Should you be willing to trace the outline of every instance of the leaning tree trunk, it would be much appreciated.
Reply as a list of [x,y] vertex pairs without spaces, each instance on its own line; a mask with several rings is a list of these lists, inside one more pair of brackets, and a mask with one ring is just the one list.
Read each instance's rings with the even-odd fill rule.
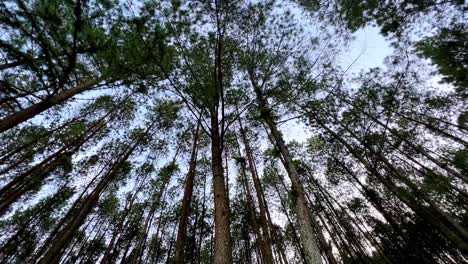
[[50,97],[38,103],[32,105],[28,107],[6,117],[0,120],[0,133],[4,132],[22,123],[49,109],[54,106],[64,102],[74,96],[80,93],[91,89],[101,81],[103,80],[103,78],[99,78],[95,80],[84,82],[72,88],[66,90],[60,93]]
[[[251,226],[257,239],[257,247],[259,250],[259,257],[262,263],[273,263],[271,252],[271,245],[266,243],[265,234],[262,234],[261,229],[257,222],[257,216],[252,195],[248,183],[246,168],[245,160],[241,160],[239,165],[241,169],[240,173],[241,177],[241,182],[246,198],[247,207],[248,215],[248,219]],[[239,144],[237,144],[238,156],[242,157],[240,149]],[[268,256],[268,249],[270,249],[270,259]]]
[[259,206],[260,216],[259,220],[262,232],[262,237],[264,245],[264,260],[266,264],[273,264],[273,256],[272,249],[271,236],[268,223],[267,214],[267,207],[262,195],[261,185],[259,177],[258,177],[251,150],[249,142],[247,138],[246,133],[243,128],[241,121],[239,117],[239,125],[240,131],[244,145],[249,168],[253,181],[257,199]]
[[[36,256],[37,261],[36,262],[41,264],[58,263],[61,257],[62,250],[66,247],[73,236],[91,211],[98,200],[102,192],[117,175],[121,166],[130,156],[140,143],[143,137],[139,137],[133,144],[128,146],[113,165],[108,172],[100,181],[90,195],[81,202],[74,213],[69,216],[73,217],[56,233],[55,237],[50,240],[50,245],[47,250],[40,259],[40,256]],[[145,130],[145,136],[149,131],[154,123],[154,122]]]
[[251,75],[251,80],[256,94],[260,109],[262,119],[269,129],[272,136],[283,158],[282,161],[291,181],[292,193],[295,199],[294,204],[294,208],[296,215],[300,233],[300,239],[304,249],[306,259],[305,260],[307,264],[318,264],[323,263],[317,241],[314,235],[313,223],[310,215],[311,211],[307,203],[303,187],[298,172],[288,148],[284,141],[281,133],[277,127],[270,109],[267,102],[263,96],[261,89],[256,83],[254,77]]
[[140,181],[136,190],[132,195],[130,201],[127,202],[124,208],[122,213],[119,214],[119,218],[117,223],[114,228],[111,238],[104,252],[104,256],[101,259],[99,263],[101,264],[105,264],[112,261],[112,257],[114,254],[114,246],[118,240],[119,234],[120,236],[125,228],[124,224],[126,221],[128,216],[132,210],[133,206],[138,194],[143,187],[148,174],[146,174]]
[[18,176],[0,189],[0,215],[4,214],[11,204],[15,202],[26,193],[41,185],[45,178],[60,165],[62,161],[68,158],[77,151],[88,141],[103,129],[107,123],[112,120],[103,121],[115,110],[113,109],[101,118],[94,124],[82,135],[78,138],[68,143],[41,162],[25,172]]
[[[453,219],[440,209],[420,190],[411,182],[405,176],[400,174],[385,158],[380,155],[376,155],[380,158],[380,161],[386,165],[392,173],[397,178],[407,185],[411,190],[411,192],[397,185],[389,178],[381,173],[371,165],[347,142],[340,136],[334,132],[322,122],[319,118],[315,117],[314,120],[332,136],[344,146],[358,161],[387,188],[397,197],[423,219],[425,219],[435,227],[445,236],[450,240],[463,252],[468,252],[468,233]],[[426,202],[428,206],[424,205]]]
[[182,207],[181,209],[176,242],[175,249],[175,263],[184,263],[184,250],[185,246],[187,225],[189,216],[191,202],[192,198],[195,174],[196,165],[197,159],[198,143],[199,129],[200,123],[198,122],[194,137],[190,162],[189,169],[186,180],[185,185]]

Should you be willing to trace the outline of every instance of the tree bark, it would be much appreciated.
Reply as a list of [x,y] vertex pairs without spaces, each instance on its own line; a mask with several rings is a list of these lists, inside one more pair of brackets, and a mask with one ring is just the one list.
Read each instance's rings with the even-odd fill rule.
[[266,264],[273,264],[273,256],[272,249],[271,236],[268,223],[267,214],[267,207],[266,202],[263,198],[263,192],[261,186],[260,180],[258,176],[251,150],[250,145],[245,132],[242,125],[241,118],[238,119],[239,123],[240,132],[245,148],[245,150],[250,172],[253,180],[254,186],[256,193],[257,200],[259,205],[260,217],[260,224],[262,232],[262,241],[264,249],[264,260]]
[[[257,214],[254,205],[253,199],[248,183],[247,177],[245,160],[240,160],[239,163],[241,176],[242,186],[245,193],[248,212],[248,218],[250,225],[251,225],[256,237],[258,247],[260,250],[259,256],[262,263],[274,263],[272,262],[268,262],[268,254],[267,252],[270,245],[266,244],[264,236],[265,234],[261,232],[259,225],[257,223]],[[241,154],[239,144],[237,144],[238,154],[241,158]]]
[[[54,238],[50,240],[50,245],[45,253],[41,256],[36,256],[36,262],[41,264],[58,263],[60,260],[62,251],[67,245],[73,236],[91,211],[98,200],[102,192],[116,176],[119,171],[120,167],[130,156],[140,143],[142,139],[142,136],[131,145],[127,146],[118,159],[112,166],[106,174],[100,181],[91,193],[79,203],[75,209],[70,209],[76,211],[71,215],[71,219],[65,223],[62,227],[56,234]],[[145,130],[145,136],[154,124],[154,122]]]
[[0,191],[0,215],[4,214],[11,204],[18,200],[22,195],[40,185],[50,172],[57,168],[57,167],[63,159],[77,151],[80,147],[100,131],[110,120],[104,122],[104,119],[112,112],[109,112],[104,116],[95,124],[89,128],[85,134],[77,139],[67,144],[50,156],[29,170],[18,176],[3,187]]
[[[285,215],[287,219],[288,223],[292,228],[293,237],[294,243],[299,251],[300,254],[303,260],[307,259],[306,258],[305,252],[301,243],[300,239],[293,222],[288,212],[288,210],[286,202],[286,198],[283,198],[282,193],[287,193],[287,189],[285,185],[284,184],[282,179],[279,179],[285,191],[280,190],[276,183],[273,183],[273,186],[279,198],[282,210]],[[279,175],[276,176],[279,177]]]
[[261,88],[257,84],[254,77],[251,74],[250,78],[256,94],[259,105],[262,118],[266,124],[283,158],[282,161],[285,168],[290,178],[292,191],[295,199],[294,207],[299,227],[301,243],[302,242],[306,258],[305,262],[308,264],[321,264],[322,262],[320,251],[318,247],[318,243],[314,235],[314,232],[312,220],[310,216],[311,211],[306,200],[303,187],[298,172],[288,148],[285,143],[281,134],[277,127],[267,102],[262,93]]
[[215,249],[214,264],[228,264],[232,263],[232,244],[230,232],[230,219],[229,204],[226,189],[222,162],[222,143],[220,135],[217,110],[211,112],[211,136],[212,144],[211,148],[214,198],[215,216]]
[[112,234],[110,241],[105,250],[104,255],[101,259],[99,263],[101,264],[105,264],[112,261],[112,257],[114,253],[113,250],[119,235],[124,229],[124,224],[127,217],[131,211],[138,194],[141,190],[144,185],[146,179],[148,175],[147,173],[141,181],[135,192],[134,192],[129,201],[127,200],[123,213],[119,214],[119,219],[117,224]]
[[100,77],[96,80],[88,81],[82,83],[72,88],[66,90],[58,94],[51,96],[44,100],[40,102],[30,106],[20,111],[10,115],[0,120],[0,134],[30,119],[54,106],[64,102],[74,96],[80,93],[91,89],[101,81],[105,78]]
[[[468,234],[460,225],[438,208],[412,183],[402,175],[383,157],[379,157],[382,162],[401,180],[411,188],[412,192],[409,192],[401,187],[395,185],[390,179],[383,175],[366,161],[353,147],[324,124],[320,119],[315,117],[314,119],[317,123],[342,144],[344,145],[353,156],[363,164],[366,169],[370,172],[386,187],[405,204],[421,217],[438,228],[440,232],[455,244],[459,248],[464,252],[468,252]],[[429,206],[422,205],[421,202],[429,203]]]
[[193,192],[194,182],[196,171],[197,156],[198,146],[198,138],[199,134],[200,120],[197,125],[197,126],[193,140],[193,144],[189,167],[185,184],[184,192],[183,201],[180,214],[180,219],[178,227],[177,237],[175,245],[175,263],[180,264],[184,263],[185,258],[184,253],[185,246],[187,225],[190,211],[190,206],[192,198]]

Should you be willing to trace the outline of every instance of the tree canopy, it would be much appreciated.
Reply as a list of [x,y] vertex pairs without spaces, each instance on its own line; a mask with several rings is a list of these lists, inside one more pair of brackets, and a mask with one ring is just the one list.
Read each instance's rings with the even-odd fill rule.
[[[391,1],[249,0],[3,0],[0,7],[0,263],[217,263],[307,264],[370,263],[464,263],[468,261],[468,30],[465,1],[411,0]],[[374,26],[391,46],[391,53],[379,67],[362,67],[359,72],[349,72],[360,55],[349,53],[356,31]],[[354,61],[347,66],[344,56],[352,56]]]

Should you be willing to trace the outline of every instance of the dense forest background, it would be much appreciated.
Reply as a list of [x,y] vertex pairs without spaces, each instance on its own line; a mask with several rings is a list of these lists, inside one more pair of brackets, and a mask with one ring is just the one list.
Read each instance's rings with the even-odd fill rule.
[[[0,0],[0,263],[260,263],[264,264],[321,263],[468,263],[468,5],[462,0],[95,0]],[[366,69],[351,75],[350,70],[361,54],[346,54],[351,63],[342,63],[356,31],[372,26],[393,46],[382,67]]]

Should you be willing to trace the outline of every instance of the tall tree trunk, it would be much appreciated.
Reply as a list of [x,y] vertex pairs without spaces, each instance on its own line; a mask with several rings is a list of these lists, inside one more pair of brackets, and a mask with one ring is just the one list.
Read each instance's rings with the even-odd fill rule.
[[148,174],[146,174],[139,184],[139,185],[131,197],[130,201],[125,205],[124,210],[122,214],[119,214],[119,219],[117,224],[114,230],[113,231],[111,238],[102,258],[101,259],[100,264],[106,264],[107,262],[111,262],[113,254],[114,254],[113,250],[119,235],[120,235],[125,228],[124,227],[125,220],[126,220],[133,207],[135,201],[137,197],[137,195],[143,187]]
[[[346,209],[341,206],[340,202],[335,199],[327,190],[320,185],[318,181],[313,179],[309,182],[315,186],[310,188],[318,189],[321,194],[322,194],[321,198],[317,196],[317,199],[321,200],[325,200],[328,205],[330,210],[335,215],[339,222],[343,223],[347,223],[349,222],[354,225],[364,238],[370,238],[371,242],[375,244],[371,245],[368,239],[363,240],[367,242],[368,246],[374,246],[379,254],[383,258],[383,262],[390,263],[386,257],[383,253],[382,249],[378,241],[372,236],[368,236],[366,230],[365,232],[361,226],[364,226],[364,224],[356,214],[353,218]],[[341,225],[344,227],[343,229],[348,236],[352,236],[354,243],[361,252],[365,252],[364,247],[360,244],[360,239],[355,237],[353,229],[351,225]],[[333,202],[338,206],[339,210],[339,214],[334,210]],[[347,205],[347,209],[351,211],[348,206]],[[365,256],[365,253],[360,254]],[[306,169],[310,171],[309,167]],[[346,217],[343,216],[343,212]]]
[[215,247],[214,264],[228,264],[232,263],[232,244],[230,232],[230,218],[229,203],[226,188],[223,169],[222,150],[222,144],[221,135],[218,122],[218,116],[217,109],[211,110],[211,139],[212,143],[211,146],[212,162],[213,184],[214,196],[215,218]]
[[319,240],[320,244],[325,256],[326,256],[328,263],[329,264],[336,264],[338,263],[335,258],[335,257],[332,252],[332,248],[330,244],[327,241],[324,235],[320,230],[322,230],[317,220],[311,217],[316,228],[317,232],[317,236]]
[[[50,245],[42,257],[40,255],[36,256],[36,262],[42,264],[57,263],[60,259],[62,250],[65,248],[73,236],[91,211],[98,200],[102,192],[117,175],[121,166],[130,156],[140,143],[143,137],[139,137],[132,145],[128,145],[109,170],[99,182],[91,193],[79,203],[77,208],[72,209],[74,213],[70,215],[71,219],[65,223],[56,234],[54,238],[50,239]],[[145,130],[145,136],[154,124],[154,122]],[[40,254],[41,251],[37,252]]]
[[[257,214],[255,209],[254,204],[253,198],[248,184],[245,161],[241,160],[239,165],[241,166],[241,178],[242,184],[246,198],[247,207],[248,213],[248,219],[251,226],[257,239],[256,238],[256,243],[260,251],[259,257],[260,257],[262,263],[274,263],[272,262],[267,262],[267,258],[268,253],[267,252],[269,245],[265,243],[265,239],[257,222]],[[239,156],[241,156],[239,147],[238,149]]]
[[250,172],[253,180],[254,186],[256,193],[257,200],[259,205],[260,217],[260,224],[262,232],[262,241],[264,249],[264,260],[266,264],[273,264],[273,259],[271,237],[267,216],[267,207],[266,202],[263,198],[263,192],[261,186],[260,180],[258,176],[253,157],[249,142],[247,138],[246,133],[242,125],[241,118],[238,119],[239,123],[240,132],[245,148],[245,150]]
[[[444,170],[467,183],[468,181],[468,176],[463,175],[455,170],[451,168],[430,155],[426,150],[426,149],[420,146],[415,144],[408,140],[404,137],[400,135],[396,129],[390,127],[362,109],[358,108],[361,112],[382,127],[389,131],[394,136],[400,140],[404,142],[413,149]],[[327,114],[332,118],[344,128],[349,131],[350,129],[333,115],[329,113]],[[465,146],[468,146],[468,142],[464,142]],[[348,103],[354,106],[351,102]],[[405,152],[404,155],[408,155]]]
[[[226,181],[223,169],[223,162],[222,155],[224,144],[225,123],[224,108],[224,59],[224,25],[223,16],[225,1],[214,1],[214,13],[216,21],[216,42],[214,55],[215,58],[213,72],[213,84],[210,88],[211,92],[210,105],[209,107],[210,119],[211,152],[213,181],[215,224],[215,232],[214,237],[215,243],[214,248],[214,264],[230,264],[233,262],[232,257],[232,244],[230,230],[230,220],[229,199],[226,187]],[[219,111],[221,114],[221,128],[219,122]]]
[[56,169],[64,160],[68,158],[82,146],[86,142],[102,129],[106,123],[101,119],[98,124],[91,127],[83,136],[61,148],[43,161],[14,179],[3,187],[0,191],[0,215],[4,214],[11,204],[17,201],[22,195],[38,186],[40,186],[49,173]]
[[202,222],[201,226],[201,230],[199,230],[199,238],[197,248],[197,255],[198,259],[197,264],[199,264],[201,259],[200,260],[201,254],[202,244],[205,233],[207,233],[203,227],[204,227],[205,216],[206,212],[206,184],[207,176],[208,175],[204,174],[203,192],[203,196],[202,209],[200,220]]
[[4,214],[10,205],[19,199],[22,195],[38,186],[40,186],[49,173],[56,169],[60,164],[64,160],[68,158],[84,144],[98,133],[108,123],[113,119],[111,117],[108,121],[104,121],[113,111],[113,109],[101,118],[94,124],[80,137],[70,142],[38,164],[15,178],[3,187],[0,191],[0,215]]
[[49,163],[44,164],[42,163],[28,171],[27,177],[23,177],[23,175],[20,175],[18,181],[14,180],[8,184],[0,190],[0,215],[5,214],[10,206],[14,203],[19,200],[22,196],[35,188],[39,187],[47,176],[59,166],[62,161],[70,157],[74,153],[63,152],[58,155]]
[[282,179],[280,179],[278,174],[276,174],[276,176],[281,183],[284,189],[284,191],[280,190],[280,189],[277,185],[277,183],[273,183],[273,186],[279,198],[279,199],[283,212],[286,216],[288,223],[292,228],[293,238],[294,242],[296,245],[303,260],[307,259],[306,258],[305,252],[300,240],[299,236],[294,225],[293,221],[290,216],[288,210],[286,202],[286,198],[284,198],[282,194],[287,193],[287,188]]
[[[394,110],[388,108],[388,111],[397,115],[403,118],[416,123],[422,125],[431,130],[455,141],[465,146],[468,146],[468,142],[461,138],[451,134],[446,131],[439,128],[428,123],[422,121],[422,118],[416,119]],[[340,100],[351,106],[355,108],[365,115],[373,120],[380,125],[388,129],[387,125],[386,125],[381,122],[375,117],[361,108],[361,107],[352,102],[336,92],[330,91],[331,94]],[[436,119],[441,122],[443,122],[448,125],[454,126],[460,130],[464,130],[464,128],[459,126],[437,118],[435,116],[430,118]],[[397,132],[395,136],[401,137]]]
[[176,228],[175,224],[172,230],[172,233],[170,238],[169,247],[166,258],[166,263],[170,263],[172,261],[170,261],[172,253],[172,249],[174,244]]
[[[157,209],[159,205],[161,205],[161,197],[163,202],[164,200],[165,202],[167,193],[166,189],[170,182],[171,178],[170,176],[164,179],[160,188],[156,194],[151,196],[149,199],[152,199],[150,204],[151,204],[149,211],[144,223],[143,228],[143,234],[140,238],[136,247],[134,250],[135,254],[132,254],[134,259],[133,263],[140,263],[144,253],[146,245],[147,237]],[[162,213],[165,208],[165,204],[164,202],[161,208],[160,221],[162,217]],[[177,156],[177,150],[176,154],[173,159],[172,163],[174,164]],[[159,229],[159,224],[158,227]]]
[[[386,166],[389,172],[411,189],[412,193],[416,200],[422,200],[420,204],[418,201],[417,205],[422,209],[435,217],[437,225],[441,227],[445,226],[444,229],[448,230],[452,234],[456,234],[456,237],[451,235],[451,238],[456,239],[457,236],[458,245],[462,246],[461,249],[468,250],[468,232],[437,206],[431,198],[427,196],[427,194],[419,189],[417,185],[413,182],[397,168],[381,153],[375,151],[364,142],[351,130],[341,122],[335,119],[343,128],[375,157]],[[429,207],[422,206],[422,203],[427,203]],[[465,240],[463,242],[459,240]]]
[[[9,149],[4,151],[0,156],[1,156],[0,160],[0,164],[4,164],[7,161],[13,156],[21,154],[22,150],[32,146],[42,138],[46,138],[51,139],[54,132],[59,131],[64,128],[70,125],[92,113],[93,111],[87,111],[84,113],[79,115],[52,129],[46,131],[45,133],[37,135],[28,142],[13,149]],[[21,156],[28,156],[32,154],[31,151],[27,151]],[[45,148],[48,146],[43,146],[40,150]],[[3,169],[0,174],[5,173]]]
[[295,200],[294,206],[300,233],[300,237],[305,253],[307,264],[318,264],[322,263],[320,251],[318,247],[318,243],[315,237],[312,220],[310,215],[311,211],[307,203],[302,184],[298,172],[288,148],[285,143],[281,134],[277,127],[270,109],[266,100],[263,96],[261,89],[257,84],[251,73],[251,81],[255,91],[259,105],[262,118],[268,127],[273,138],[283,158],[282,160],[285,168],[291,180],[292,195],[293,193]]
[[[34,214],[29,218],[16,228],[14,235],[11,236],[4,242],[0,248],[0,255],[5,256],[10,256],[13,252],[18,251],[18,247],[21,246],[24,237],[28,236],[31,231],[42,222],[44,218],[56,209],[63,205],[61,201],[62,196],[67,189],[67,184],[63,184],[56,193],[52,196],[46,198],[45,203],[40,206],[34,210]],[[9,229],[8,232],[13,233],[14,230]]]
[[180,219],[179,223],[175,248],[175,263],[179,264],[184,263],[184,252],[185,246],[187,225],[190,211],[190,206],[192,198],[194,182],[196,172],[196,168],[198,145],[198,140],[200,124],[200,120],[198,122],[193,140],[193,144],[189,167],[185,184],[184,193],[180,215]]
[[[446,236],[450,240],[459,248],[464,252],[468,252],[468,233],[462,229],[459,224],[434,205],[430,200],[424,199],[425,195],[412,183],[391,166],[383,157],[379,157],[382,162],[391,169],[395,176],[409,186],[412,191],[411,193],[401,187],[394,184],[392,180],[382,174],[373,166],[368,163],[351,145],[325,125],[319,118],[315,117],[314,120],[345,147],[355,158],[361,162],[364,167],[405,204],[421,217],[438,228],[440,232]],[[427,207],[421,203],[429,203],[429,207]]]

